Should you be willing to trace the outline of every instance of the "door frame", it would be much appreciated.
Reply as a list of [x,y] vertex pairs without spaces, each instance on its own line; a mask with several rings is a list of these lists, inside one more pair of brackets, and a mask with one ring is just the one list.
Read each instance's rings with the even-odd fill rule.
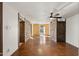
[[18,47],[19,49],[20,37],[20,22],[22,21],[26,22],[20,18],[21,16],[19,12],[18,14]]
[[64,43],[66,43],[66,20],[64,17],[65,20],[63,21],[58,21],[58,17],[56,20],[56,42],[58,42],[57,39],[58,34],[57,36],[57,29],[58,31],[57,27],[57,23],[60,22],[65,22],[65,39]]

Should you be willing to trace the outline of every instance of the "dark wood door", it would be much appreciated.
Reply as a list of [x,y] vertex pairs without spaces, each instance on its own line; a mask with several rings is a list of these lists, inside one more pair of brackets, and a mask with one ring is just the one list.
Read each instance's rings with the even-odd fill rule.
[[25,23],[26,22],[22,21],[20,23],[20,42],[25,42]]
[[66,29],[66,25],[65,27],[66,23],[65,21],[57,21],[57,42],[65,42],[65,38],[66,34],[65,36]]
[[3,24],[2,19],[2,7],[3,3],[1,1],[0,3],[0,55],[2,55],[3,51],[3,38],[2,37],[3,33],[2,29],[3,31],[2,26],[2,22]]

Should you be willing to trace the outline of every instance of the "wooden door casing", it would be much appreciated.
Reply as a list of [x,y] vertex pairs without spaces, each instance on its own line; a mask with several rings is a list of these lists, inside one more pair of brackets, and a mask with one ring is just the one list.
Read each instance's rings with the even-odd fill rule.
[[3,24],[2,26],[3,22],[2,20],[4,19],[2,18],[3,12],[2,14],[3,10],[3,4],[4,3],[0,2],[0,57],[3,53],[3,26],[2,28]]
[[26,22],[22,21],[20,23],[20,42],[25,42],[25,23]]

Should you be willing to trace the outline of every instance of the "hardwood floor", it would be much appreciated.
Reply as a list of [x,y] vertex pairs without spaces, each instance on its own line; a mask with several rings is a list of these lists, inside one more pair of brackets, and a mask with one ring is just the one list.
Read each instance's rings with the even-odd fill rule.
[[37,36],[37,38],[32,39],[34,40],[30,39],[25,43],[20,46],[22,47],[18,47],[20,48],[15,52],[14,52],[12,56],[77,56],[78,54],[78,48],[75,47],[67,43],[62,43],[58,42],[60,43],[53,42],[50,38],[46,38],[46,43],[44,44],[40,44],[40,40]]

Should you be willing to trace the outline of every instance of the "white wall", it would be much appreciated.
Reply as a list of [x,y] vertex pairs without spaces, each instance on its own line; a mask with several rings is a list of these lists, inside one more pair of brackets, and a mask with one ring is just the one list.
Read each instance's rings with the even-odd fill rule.
[[18,13],[16,9],[12,8],[10,4],[9,6],[9,3],[3,3],[3,55],[8,55],[8,56],[12,54],[14,53],[12,52],[16,52],[15,51],[18,47],[18,14],[16,13]]
[[77,47],[79,47],[79,14],[77,14],[67,19],[66,24],[66,42],[67,42]]

